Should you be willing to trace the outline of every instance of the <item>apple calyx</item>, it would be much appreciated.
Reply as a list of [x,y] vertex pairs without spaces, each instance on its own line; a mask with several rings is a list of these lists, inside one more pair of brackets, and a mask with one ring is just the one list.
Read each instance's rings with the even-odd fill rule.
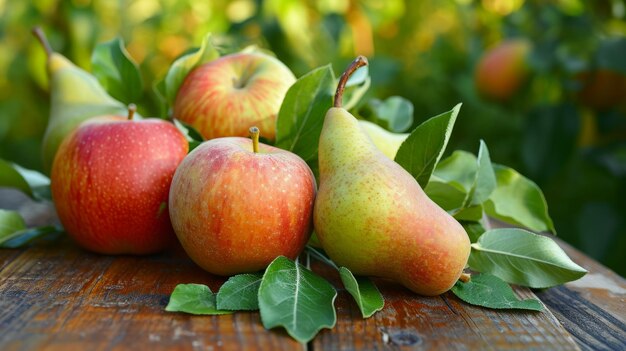
[[137,109],[136,105],[132,103],[128,105],[128,115],[127,120],[132,120],[135,113]]
[[342,107],[342,99],[345,86],[348,80],[353,73],[359,68],[368,65],[368,61],[365,56],[359,55],[355,59],[347,68],[342,74],[339,80],[336,92],[334,99],[334,107],[338,108]]
[[33,36],[34,35],[40,43],[44,49],[48,58],[52,55],[54,51],[51,46],[45,34],[41,28],[41,27],[37,26],[32,29]]
[[254,126],[249,129],[249,133],[251,140],[252,138],[253,151],[254,153],[258,153],[259,149],[259,141],[260,131],[258,127]]

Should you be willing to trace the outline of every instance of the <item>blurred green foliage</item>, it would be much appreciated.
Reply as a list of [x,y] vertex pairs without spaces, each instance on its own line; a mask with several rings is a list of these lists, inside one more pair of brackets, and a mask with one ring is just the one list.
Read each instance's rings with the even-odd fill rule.
[[[134,60],[140,65],[144,88],[137,102],[142,116],[159,115],[159,102],[153,90],[175,58],[200,43],[207,32],[214,33],[215,42],[224,53],[252,44],[271,50],[298,75],[330,62],[338,73],[358,53],[370,57],[371,86],[361,105],[375,98],[382,100],[402,95],[414,104],[413,126],[460,103],[464,104],[448,150],[464,149],[476,152],[481,138],[487,140],[493,162],[509,165],[536,181],[545,192],[559,236],[626,276],[626,205],[626,84],[609,79],[605,86],[596,78],[596,88],[585,86],[599,69],[617,72],[618,77],[626,76],[626,3],[622,0],[585,1],[579,0],[458,0],[454,1],[350,0],[295,1],[291,0],[180,1],[170,0],[42,0],[24,1],[0,0],[0,156],[29,168],[41,169],[41,138],[47,121],[49,105],[44,52],[29,32],[34,25],[42,25],[55,49],[88,70],[94,44],[121,37]],[[534,44],[527,62],[532,72],[524,87],[510,100],[498,103],[482,98],[475,89],[473,72],[478,60],[487,49],[512,36],[527,38]],[[594,95],[618,99],[617,106],[600,106],[592,101]]]

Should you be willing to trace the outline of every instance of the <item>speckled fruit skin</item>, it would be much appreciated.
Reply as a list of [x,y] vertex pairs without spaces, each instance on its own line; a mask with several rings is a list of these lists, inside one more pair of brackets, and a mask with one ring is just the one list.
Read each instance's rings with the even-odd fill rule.
[[104,254],[146,254],[160,251],[175,243],[175,238],[166,207],[170,184],[176,168],[188,152],[188,143],[183,135],[170,123],[155,119],[132,121],[112,116],[93,119],[83,124],[63,141],[53,163],[51,178],[52,196],[60,219],[66,231],[79,245],[88,250]]
[[250,127],[255,126],[262,130],[265,138],[271,140],[275,138],[276,118],[288,88],[296,81],[291,71],[280,61],[268,55],[260,53],[240,53],[225,56],[198,67],[188,74],[180,88],[173,107],[173,115],[178,119],[193,126],[207,139],[231,136],[247,136]]
[[312,212],[316,189],[315,179],[310,169],[303,160],[293,153],[259,143],[259,153],[253,153],[251,139],[236,137],[229,137],[210,140],[197,147],[185,158],[175,173],[170,192],[169,209],[173,226],[180,242],[187,253],[200,267],[213,274],[230,275],[264,269],[279,254],[294,259],[302,250],[310,235],[312,227]]
[[522,39],[512,39],[502,43],[486,52],[481,58],[476,66],[475,75],[475,82],[478,92],[485,97],[495,100],[501,101],[505,101],[511,98],[521,87],[526,80],[529,72],[527,64],[527,56],[531,49],[531,45],[529,41]]
[[464,229],[455,219],[429,199],[414,178],[399,165],[380,152],[359,127],[357,120],[345,110],[340,108],[331,108],[326,115],[319,144],[320,185],[314,208],[314,223],[315,231],[325,251],[336,264],[350,269],[354,274],[388,278],[399,282],[416,293],[424,295],[438,295],[450,289],[458,279],[468,259],[470,251],[470,241]]

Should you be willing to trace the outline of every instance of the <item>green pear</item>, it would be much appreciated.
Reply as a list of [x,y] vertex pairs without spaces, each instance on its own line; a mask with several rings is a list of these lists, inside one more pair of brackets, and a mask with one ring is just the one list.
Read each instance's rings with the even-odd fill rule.
[[374,144],[384,155],[393,160],[401,144],[406,140],[410,133],[393,133],[388,131],[377,124],[364,120],[359,120],[358,122],[360,126],[370,138]]
[[352,72],[368,63],[364,57],[358,57],[340,78],[334,105],[326,114],[319,145],[320,184],[314,207],[314,227],[323,248],[333,261],[348,268],[355,274],[388,278],[399,282],[416,293],[430,296],[440,294],[450,289],[461,276],[470,254],[470,241],[462,226],[450,215],[428,198],[414,178],[399,165],[383,154],[363,131],[355,117],[340,106],[345,83]]
[[75,65],[62,55],[53,51],[41,29],[36,27],[33,32],[44,48],[47,55],[47,69],[50,83],[51,99],[50,115],[47,127],[43,138],[42,149],[44,169],[46,173],[50,172],[55,155],[63,139],[79,126],[81,122],[96,116],[114,115],[122,117],[126,115],[126,106],[109,95],[99,83],[95,77]]

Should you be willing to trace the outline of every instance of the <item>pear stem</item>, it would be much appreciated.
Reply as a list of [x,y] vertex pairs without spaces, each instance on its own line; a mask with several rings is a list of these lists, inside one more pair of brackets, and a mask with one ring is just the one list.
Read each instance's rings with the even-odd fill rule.
[[128,105],[128,118],[127,118],[129,121],[132,120],[137,108],[135,104],[132,103]]
[[32,29],[32,32],[39,42],[40,42],[44,49],[48,58],[52,55],[54,51],[53,50],[49,42],[48,41],[46,36],[41,27],[37,26]]
[[259,150],[259,141],[260,129],[255,126],[254,126],[249,129],[249,134],[253,144],[253,152],[258,154]]
[[339,80],[334,100],[334,107],[338,108],[342,107],[342,99],[345,86],[348,80],[353,73],[359,68],[367,65],[368,61],[366,57],[359,55],[347,68],[342,74]]
[[463,283],[466,283],[470,282],[471,278],[471,275],[467,273],[462,273],[459,278]]

